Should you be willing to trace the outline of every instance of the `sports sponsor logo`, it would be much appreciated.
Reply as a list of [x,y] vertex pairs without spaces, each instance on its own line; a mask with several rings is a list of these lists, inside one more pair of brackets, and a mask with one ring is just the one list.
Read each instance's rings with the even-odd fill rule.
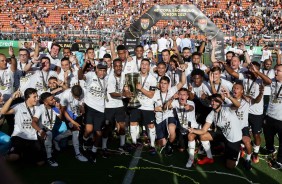
[[146,18],[142,18],[140,22],[141,26],[143,29],[147,29],[148,28],[150,23],[150,19]]
[[204,31],[207,26],[208,20],[205,18],[202,18],[198,19],[198,26],[200,30]]

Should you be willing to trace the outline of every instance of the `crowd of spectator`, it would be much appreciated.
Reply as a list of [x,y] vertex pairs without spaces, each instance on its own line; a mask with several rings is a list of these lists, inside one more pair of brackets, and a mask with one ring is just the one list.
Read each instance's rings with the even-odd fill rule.
[[[76,0],[46,0],[42,1],[36,0],[25,0],[21,1],[11,0],[5,0],[1,2],[0,13],[7,15],[10,19],[9,25],[0,24],[0,29],[12,28],[28,32],[33,31],[45,33],[58,33],[62,36],[62,31],[71,30],[79,30],[83,31],[96,30],[104,30],[110,32],[123,32],[129,25],[133,23],[146,11],[152,6],[156,4],[162,5],[163,4],[181,3],[186,4],[194,4],[224,32],[228,34],[239,32],[243,32],[245,36],[249,34],[251,39],[257,40],[256,35],[263,34],[282,34],[282,26],[281,17],[282,13],[281,8],[282,3],[278,0],[261,0],[257,1],[251,0],[238,0],[240,1],[224,0],[219,1],[211,0],[189,0],[185,1],[178,0],[174,2],[159,0],[152,1],[144,0],[93,0],[88,2]],[[191,22],[179,20],[167,21],[161,24],[158,24],[151,29],[151,33],[160,33],[173,31],[180,34],[193,33],[196,29]]]

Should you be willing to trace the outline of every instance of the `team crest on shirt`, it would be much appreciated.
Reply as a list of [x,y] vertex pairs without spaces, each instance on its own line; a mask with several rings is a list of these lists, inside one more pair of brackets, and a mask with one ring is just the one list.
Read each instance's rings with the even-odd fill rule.
[[208,20],[204,17],[200,18],[198,20],[198,26],[200,30],[204,31],[207,26]]
[[141,26],[144,30],[148,28],[150,23],[150,19],[146,18],[142,18],[140,21],[140,24]]

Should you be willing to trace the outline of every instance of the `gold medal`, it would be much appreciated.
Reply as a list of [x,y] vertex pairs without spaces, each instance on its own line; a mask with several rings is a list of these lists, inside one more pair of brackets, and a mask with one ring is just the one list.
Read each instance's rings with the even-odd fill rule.
[[0,90],[6,90],[6,86],[0,86]]
[[272,102],[274,103],[278,103],[278,99],[276,98],[274,98]]
[[47,87],[43,87],[43,91],[47,91]]

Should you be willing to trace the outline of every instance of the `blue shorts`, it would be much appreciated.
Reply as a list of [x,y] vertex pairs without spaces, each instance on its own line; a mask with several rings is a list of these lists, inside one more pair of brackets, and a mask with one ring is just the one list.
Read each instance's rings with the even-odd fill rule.
[[177,121],[174,117],[170,117],[160,123],[158,124],[156,124],[156,130],[157,140],[159,140],[163,138],[167,138],[168,136],[168,132],[167,128],[168,130],[167,124],[173,123],[174,124],[177,126]]

